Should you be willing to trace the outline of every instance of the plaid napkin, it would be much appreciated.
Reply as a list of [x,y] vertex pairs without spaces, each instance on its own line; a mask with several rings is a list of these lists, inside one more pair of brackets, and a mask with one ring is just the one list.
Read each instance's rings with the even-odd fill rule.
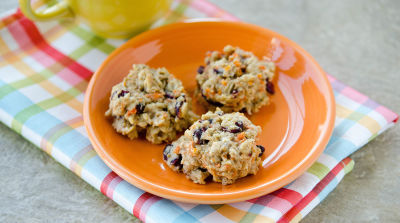
[[[300,177],[285,187],[270,194],[244,202],[219,205],[201,205],[176,202],[158,197],[143,191],[129,184],[109,169],[93,150],[84,128],[82,117],[82,106],[85,90],[92,73],[109,54],[125,41],[100,38],[93,34],[85,25],[68,22],[33,22],[25,18],[18,9],[2,17],[0,24],[0,120],[5,124],[48,153],[52,157],[140,219],[148,222],[296,222],[300,220],[325,198],[336,186],[346,174],[352,170],[354,163],[348,156],[391,126],[399,119],[396,114],[329,76],[335,94],[337,115],[333,135],[326,149],[317,162]],[[237,19],[204,0],[181,1],[174,2],[168,15],[157,24],[160,25],[187,18],[200,17],[215,17],[232,20]]]

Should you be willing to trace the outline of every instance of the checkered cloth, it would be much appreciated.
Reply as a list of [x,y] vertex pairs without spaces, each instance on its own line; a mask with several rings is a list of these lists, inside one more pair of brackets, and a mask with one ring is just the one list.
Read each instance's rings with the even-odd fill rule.
[[[58,22],[33,22],[24,17],[19,10],[2,16],[0,24],[0,120],[5,124],[48,153],[52,157],[140,219],[147,222],[275,222],[298,222],[326,197],[352,168],[354,163],[348,156],[391,126],[399,119],[396,114],[329,76],[335,94],[337,116],[332,138],[321,157],[300,177],[285,187],[265,196],[243,202],[219,205],[201,205],[176,202],[158,197],[143,191],[131,185],[119,177],[106,166],[93,149],[83,126],[82,111],[84,92],[92,74],[109,53],[125,41],[106,39],[95,35],[84,25],[64,21]],[[158,25],[169,23],[186,18],[201,17],[216,17],[231,20],[237,19],[204,0],[181,1],[173,2],[171,11]]]

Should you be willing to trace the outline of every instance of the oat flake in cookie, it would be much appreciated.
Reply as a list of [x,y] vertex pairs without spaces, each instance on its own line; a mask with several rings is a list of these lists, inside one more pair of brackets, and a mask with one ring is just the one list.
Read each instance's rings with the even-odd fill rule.
[[214,182],[220,182],[225,185],[234,183],[239,178],[244,177],[250,174],[256,174],[259,168],[261,161],[261,157],[265,150],[263,146],[256,144],[257,135],[261,132],[261,128],[255,125],[240,112],[225,114],[219,108],[214,112],[209,112],[203,115],[200,120],[196,121],[178,140],[166,146],[163,152],[163,158],[167,164],[175,171],[184,173],[190,179],[196,183],[202,184],[206,184],[206,178],[210,177]]
[[224,48],[222,53],[217,51],[208,52],[205,60],[206,66],[200,66],[198,70],[196,78],[198,86],[197,93],[198,99],[212,111],[217,107],[226,112],[241,111],[250,114],[256,112],[263,106],[269,103],[269,95],[274,93],[274,89],[272,81],[275,71],[275,65],[270,59],[265,57],[260,61],[253,53],[245,51],[239,48],[228,45]]
[[145,133],[146,139],[153,143],[157,144],[174,140],[178,131],[183,131],[195,121],[198,117],[191,109],[191,99],[187,94],[183,87],[181,81],[177,79],[164,68],[153,69],[144,64],[135,64],[128,75],[124,78],[122,82],[116,85],[112,89],[110,99],[109,108],[105,115],[113,118],[113,126],[116,131],[133,139],[138,137],[139,133]]

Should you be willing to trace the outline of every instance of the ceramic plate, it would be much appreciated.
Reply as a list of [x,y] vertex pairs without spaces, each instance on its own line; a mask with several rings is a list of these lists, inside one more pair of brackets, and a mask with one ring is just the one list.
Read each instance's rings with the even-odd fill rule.
[[[149,31],[131,39],[112,53],[103,63],[93,76],[86,92],[84,108],[84,119],[88,134],[94,148],[107,165],[126,181],[146,191],[166,198],[185,202],[200,203],[226,203],[246,200],[269,193],[286,185],[302,174],[321,154],[331,135],[334,123],[334,97],[329,83],[325,74],[313,58],[303,49],[285,37],[267,29],[249,24],[234,22],[203,21],[197,22],[176,23]],[[262,134],[257,144],[262,144],[266,148],[261,169],[256,175],[243,178],[231,185],[225,186],[215,183],[204,185],[195,184],[183,175],[172,171],[163,161],[162,151],[165,145],[154,145],[143,139],[131,140],[119,134],[112,128],[111,123],[104,115],[108,107],[111,87],[121,81],[134,63],[143,63],[153,67],[165,67],[181,81],[190,94],[196,86],[195,76],[198,66],[202,64],[207,50],[221,50],[227,44],[238,46],[247,51],[251,51],[260,58],[265,55],[271,57],[277,66],[274,82],[276,93],[272,96],[271,104],[262,108],[259,112],[249,117],[253,123],[262,127]],[[194,101],[195,110],[200,114],[206,111]]]

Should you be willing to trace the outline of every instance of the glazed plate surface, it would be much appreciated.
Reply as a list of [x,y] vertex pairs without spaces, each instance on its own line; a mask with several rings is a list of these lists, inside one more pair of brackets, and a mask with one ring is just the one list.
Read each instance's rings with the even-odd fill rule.
[[[326,75],[313,58],[303,49],[286,37],[264,28],[249,24],[234,22],[204,21],[196,22],[177,23],[148,31],[128,41],[109,56],[93,76],[86,92],[84,108],[84,119],[87,132],[95,150],[108,166],[125,180],[139,188],[165,198],[192,203],[224,203],[242,201],[266,194],[285,186],[306,171],[323,151],[331,135],[334,126],[335,108],[333,93]],[[274,82],[276,92],[271,98],[271,104],[262,108],[258,113],[248,116],[253,123],[262,127],[262,133],[258,142],[266,148],[262,166],[256,175],[243,178],[231,185],[225,186],[215,183],[203,185],[196,184],[189,180],[182,174],[174,172],[164,163],[162,153],[164,145],[154,145],[143,139],[130,140],[116,132],[111,125],[111,121],[103,115],[108,107],[111,88],[125,77],[134,63],[143,63],[153,67],[165,67],[181,81],[189,94],[193,94],[196,84],[195,79],[196,71],[199,65],[204,65],[204,57],[208,50],[221,50],[228,44],[239,47],[247,51],[251,51],[260,58],[264,56],[271,57],[277,66]],[[195,111],[199,114],[207,112],[194,100]]]

